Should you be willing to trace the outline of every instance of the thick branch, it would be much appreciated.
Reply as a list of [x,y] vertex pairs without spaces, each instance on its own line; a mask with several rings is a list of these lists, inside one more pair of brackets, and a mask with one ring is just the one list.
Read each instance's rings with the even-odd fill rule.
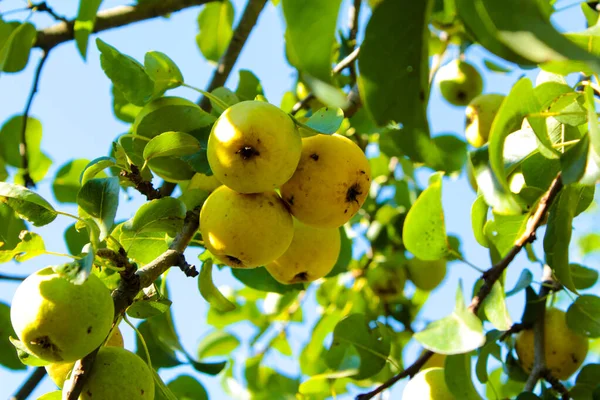
[[27,123],[30,111],[35,95],[37,91],[42,70],[50,51],[44,51],[36,69],[34,75],[33,83],[27,101],[23,114],[19,150],[21,158],[21,165],[23,172],[24,185],[29,188],[35,187],[35,183],[30,175],[29,167],[28,148],[26,135],[27,129]]
[[28,397],[42,380],[46,375],[46,371],[44,367],[36,367],[32,374],[31,374],[18,390],[9,400],[23,400],[28,398]]
[[[98,12],[93,32],[99,32],[127,25],[133,23],[158,17],[167,15],[190,7],[198,6],[209,2],[213,0],[163,0],[159,1],[150,1],[142,2],[135,6],[120,6]],[[43,49],[47,51],[60,44],[74,39],[74,21],[68,22],[61,22],[39,31],[38,30],[35,46]]]
[[[484,283],[475,297],[473,297],[469,310],[476,315],[485,298],[489,295],[494,284],[502,275],[504,271],[520,251],[526,244],[534,241],[536,237],[536,229],[543,223],[551,205],[558,194],[562,187],[561,175],[559,173],[544,196],[540,200],[534,213],[529,220],[525,232],[516,241],[513,247],[504,258],[485,272],[482,276]],[[422,366],[433,353],[427,350],[415,363],[374,390],[368,393],[357,396],[355,400],[366,400],[372,398],[385,389],[390,387],[399,380],[407,376],[412,376],[417,373]],[[543,285],[543,287],[553,287],[550,285]],[[424,357],[426,357],[425,361],[421,362]]]
[[[118,321],[132,303],[140,290],[152,284],[155,280],[172,266],[180,266],[188,276],[195,276],[188,271],[195,271],[195,268],[186,263],[183,254],[199,227],[199,209],[187,213],[182,229],[172,242],[169,249],[163,253],[150,263],[136,271],[132,268],[127,268],[121,273],[121,279],[118,287],[113,291],[112,295],[115,307],[114,323]],[[76,400],[80,394],[88,372],[92,366],[98,350],[97,349],[77,362],[73,371],[74,376],[71,387],[63,389],[63,400]]]
[[[235,64],[246,41],[257,21],[260,14],[264,8],[268,0],[249,0],[239,22],[233,33],[231,40],[227,49],[221,58],[214,72],[211,80],[206,89],[207,93],[219,87],[224,86]],[[206,110],[210,110],[210,100],[203,96],[199,102],[200,107]]]

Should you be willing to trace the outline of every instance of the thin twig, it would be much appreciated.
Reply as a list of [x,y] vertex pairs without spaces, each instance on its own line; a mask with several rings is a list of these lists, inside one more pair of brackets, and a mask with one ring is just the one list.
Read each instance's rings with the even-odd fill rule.
[[35,187],[35,183],[31,178],[29,169],[28,148],[26,135],[27,129],[27,122],[34,97],[37,92],[40,78],[43,67],[49,55],[49,51],[43,51],[42,56],[35,71],[32,87],[27,100],[22,119],[21,133],[20,140],[19,151],[21,158],[21,165],[23,172],[24,185],[29,188]]
[[[219,87],[224,86],[248,38],[268,0],[249,0],[244,10],[240,20],[234,31],[228,47],[220,59],[218,64],[208,85],[205,91],[210,92]],[[209,99],[203,96],[199,101],[200,107],[206,110],[210,110],[211,105]]]
[[8,399],[11,400],[24,400],[28,398],[28,397],[44,378],[46,375],[46,371],[44,367],[36,367],[35,369],[23,383],[21,386],[13,396]]
[[14,276],[2,274],[0,274],[0,280],[15,281],[20,282],[26,279],[26,277]]
[[[213,0],[162,0],[160,1],[149,1],[141,2],[134,6],[119,6],[98,12],[94,26],[94,33],[116,28],[134,23],[167,15],[188,8],[205,4]],[[35,46],[36,47],[48,50],[60,44],[74,39],[74,28],[75,20],[65,22],[61,22],[44,29],[38,31]]]
[[552,387],[556,392],[560,393],[561,397],[561,400],[567,400],[571,399],[571,397],[569,391],[558,379],[551,375],[550,371],[546,371],[546,373],[542,376]]
[[522,323],[514,323],[508,330],[504,332],[503,333],[498,339],[499,342],[503,342],[505,340],[510,336],[513,334],[518,333],[525,329],[528,329],[526,325]]
[[[356,40],[359,28],[359,18],[362,2],[362,0],[354,0],[353,4],[350,8],[349,13],[349,31],[348,44],[350,49],[354,50],[357,44]],[[350,78],[352,87],[356,82],[357,79],[356,66],[354,62],[349,65]]]
[[[485,272],[482,276],[484,283],[472,300],[469,309],[472,313],[476,315],[481,305],[485,299],[490,293],[494,284],[502,275],[504,271],[520,251],[526,244],[534,241],[536,237],[536,230],[542,224],[549,209],[554,200],[562,188],[561,174],[559,173],[552,183],[545,195],[541,198],[535,211],[528,221],[525,232],[516,240],[514,246],[504,258]],[[417,373],[422,366],[434,353],[428,350],[410,366],[369,393],[362,394],[356,397],[356,400],[366,400],[372,398],[401,379],[408,376],[412,376]]]
[[161,198],[163,195],[159,189],[155,189],[152,183],[143,179],[140,172],[138,167],[132,163],[130,166],[131,172],[122,170],[119,175],[129,180],[133,183],[136,190],[142,194],[146,196],[147,200],[152,200]]
[[43,12],[45,12],[52,16],[55,20],[64,22],[68,22],[68,20],[63,16],[59,15],[49,6],[48,6],[47,2],[44,1],[38,4],[32,4],[30,8],[34,11]]
[[[132,267],[120,272],[121,278],[119,285],[112,293],[115,309],[114,323],[117,322],[132,303],[139,291],[152,284],[155,280],[172,266],[181,266],[183,254],[199,227],[199,209],[194,209],[186,214],[182,229],[175,238],[167,251],[163,253],[150,263],[136,271]],[[84,358],[76,362],[73,372],[73,380],[69,382],[71,386],[63,388],[63,400],[76,400],[81,392],[88,373],[94,362],[98,348]]]

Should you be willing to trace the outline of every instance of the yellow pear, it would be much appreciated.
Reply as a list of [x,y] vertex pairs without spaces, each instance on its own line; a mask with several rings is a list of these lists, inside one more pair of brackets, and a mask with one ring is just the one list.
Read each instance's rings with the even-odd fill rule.
[[474,66],[462,60],[455,59],[439,69],[437,73],[437,79],[441,93],[445,100],[454,105],[459,106],[465,106],[478,95],[482,93],[483,87],[483,81],[481,75]]
[[[60,388],[62,388],[67,377],[73,368],[75,363],[73,362],[61,362],[59,363],[53,363],[45,366],[48,375],[55,384]],[[124,343],[122,334],[117,326],[112,333],[106,342],[104,346],[120,347],[124,347]]]
[[329,135],[318,134],[314,136],[302,139],[302,153],[298,167],[292,178],[281,187],[281,194],[294,216],[307,225],[324,228],[336,228],[341,226],[357,213],[368,196],[371,180],[369,163],[364,153],[356,144],[346,137],[337,134]]
[[445,366],[446,355],[437,353],[433,353],[433,354],[423,366],[421,369],[423,370],[431,368],[444,368]]
[[[84,384],[79,400],[103,400],[116,399],[139,400],[154,400],[155,387],[152,372],[146,363],[137,355],[125,349],[117,347],[102,347],[98,352],[92,368]],[[65,383],[65,388],[70,385],[72,376]]]
[[[577,371],[582,364],[587,354],[589,345],[587,338],[571,330],[567,325],[565,312],[555,308],[547,308],[544,322],[545,338],[545,353],[546,365],[553,377],[563,380],[567,379]],[[534,336],[533,329],[528,329],[520,332],[517,337],[515,347],[520,363],[525,370],[530,372],[533,366],[534,360]]]
[[223,112],[213,126],[208,142],[207,155],[209,164],[216,178],[225,185],[241,193],[260,193],[278,188],[292,176],[298,164],[301,151],[301,137],[292,118],[276,106],[260,101],[245,101],[233,105]]
[[408,260],[407,267],[408,277],[416,287],[422,290],[430,291],[436,288],[443,280],[446,274],[446,260],[442,259],[441,260],[427,261],[422,260],[415,257],[415,258]]
[[192,178],[187,186],[186,190],[199,189],[208,192],[212,192],[217,188],[223,184],[213,175],[209,176],[202,173],[196,173]]
[[443,368],[430,368],[428,369],[422,370],[418,373],[409,381],[404,389],[402,400],[456,400],[456,398],[450,391],[445,382],[445,373]]
[[311,282],[328,274],[334,266],[340,253],[341,241],[339,230],[335,228],[316,228],[308,226],[294,219],[294,234],[292,242],[284,254],[271,263],[265,265],[268,272],[278,281],[284,284]]
[[494,119],[505,97],[504,95],[490,93],[492,94],[483,94],[476,97],[469,103],[465,111],[466,115],[466,128],[465,133],[467,141],[474,147],[480,147],[484,145],[488,142],[490,130]]
[[13,299],[11,309],[11,321],[16,334],[27,349],[41,359],[52,362],[64,362],[75,361],[83,357],[102,344],[111,329],[114,315],[114,307],[110,292],[98,277],[92,274],[82,285],[72,283],[49,267],[47,267],[31,275],[20,284]]
[[253,268],[265,265],[283,255],[292,242],[294,231],[292,217],[275,191],[253,194],[245,194],[239,193],[225,186],[220,186],[206,200],[200,214],[200,228],[205,246],[216,258],[225,264],[237,268]]

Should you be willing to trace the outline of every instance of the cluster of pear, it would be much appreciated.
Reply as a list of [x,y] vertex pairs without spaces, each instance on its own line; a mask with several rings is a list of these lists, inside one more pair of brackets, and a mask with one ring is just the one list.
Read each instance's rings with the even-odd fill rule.
[[107,400],[121,398],[140,400],[154,398],[154,383],[151,370],[143,360],[133,353],[123,348],[123,337],[116,326],[113,330],[114,307],[110,291],[96,275],[90,275],[85,282],[79,285],[70,281],[51,267],[47,267],[32,274],[23,281],[17,289],[11,305],[11,320],[14,330],[27,352],[48,363],[45,367],[52,380],[61,388],[68,379],[72,379],[71,372],[76,361],[100,347],[93,366],[85,382],[80,399]]
[[212,192],[204,203],[200,215],[200,228],[205,246],[219,261],[234,268],[252,268],[264,266],[277,281],[288,284],[313,281],[329,273],[337,261],[341,244],[339,228],[356,214],[366,199],[370,186],[370,166],[364,153],[352,140],[340,135],[318,135],[302,138],[295,122],[290,116],[274,105],[259,101],[245,101],[233,105],[223,112],[213,126],[208,142],[207,155],[214,178],[200,177],[188,187],[212,186]]

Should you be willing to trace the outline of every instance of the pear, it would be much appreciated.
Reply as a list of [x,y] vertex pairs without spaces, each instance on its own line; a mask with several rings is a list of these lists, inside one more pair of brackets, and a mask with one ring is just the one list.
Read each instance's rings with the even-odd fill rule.
[[409,381],[404,389],[402,400],[456,400],[456,398],[450,391],[445,381],[445,372],[443,368],[430,368],[428,369],[422,370],[418,373]]
[[416,258],[413,258],[408,261],[407,266],[408,277],[416,287],[422,290],[430,291],[436,288],[444,280],[446,273],[446,260],[444,259],[431,261],[427,261]]
[[438,83],[440,87],[441,93],[445,100],[454,105],[459,106],[465,106],[478,95],[482,93],[483,87],[483,80],[480,74],[475,67],[463,60],[456,59],[443,66],[438,70],[437,77]]
[[488,142],[492,124],[497,113],[505,97],[504,95],[490,93],[492,94],[483,94],[476,97],[469,103],[465,111],[466,115],[466,124],[465,135],[468,142],[475,147],[480,147],[484,145]]

